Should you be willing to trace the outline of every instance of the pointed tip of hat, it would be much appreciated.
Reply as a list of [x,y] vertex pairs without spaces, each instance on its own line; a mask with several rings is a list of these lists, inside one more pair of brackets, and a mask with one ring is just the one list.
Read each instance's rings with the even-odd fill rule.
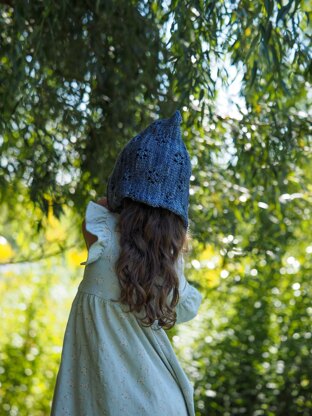
[[171,115],[171,120],[176,124],[181,124],[182,120],[182,118],[181,114],[179,110],[176,110],[172,116]]

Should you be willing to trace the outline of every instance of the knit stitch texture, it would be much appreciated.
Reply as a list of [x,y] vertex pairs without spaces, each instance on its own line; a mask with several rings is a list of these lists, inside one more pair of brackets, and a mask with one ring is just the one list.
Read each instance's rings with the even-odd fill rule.
[[190,159],[188,152],[182,138],[180,126],[182,119],[180,111],[176,110],[170,118],[156,120],[129,141],[119,154],[112,172],[108,179],[107,190],[107,199],[109,208],[114,212],[120,212],[123,198],[128,197],[136,201],[142,202],[155,207],[161,207],[169,210],[180,216],[186,229],[188,225],[189,184],[192,171]]

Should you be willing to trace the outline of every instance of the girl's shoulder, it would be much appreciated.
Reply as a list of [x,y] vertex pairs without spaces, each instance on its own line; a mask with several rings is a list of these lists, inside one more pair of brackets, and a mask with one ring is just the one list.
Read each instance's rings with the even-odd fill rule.
[[119,214],[111,211],[106,207],[97,203],[90,201],[87,206],[85,218],[86,222],[90,221],[94,222],[111,221],[117,221]]

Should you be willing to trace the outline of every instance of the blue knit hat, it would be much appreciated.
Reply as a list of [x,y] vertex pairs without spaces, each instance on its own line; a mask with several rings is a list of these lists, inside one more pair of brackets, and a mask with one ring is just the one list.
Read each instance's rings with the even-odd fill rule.
[[192,169],[189,155],[181,135],[180,126],[182,119],[180,111],[176,110],[170,118],[156,120],[129,141],[121,151],[115,163],[114,169],[109,177],[107,187],[107,200],[109,208],[113,211],[120,211],[122,207],[122,199],[128,197],[133,200],[142,202],[151,206],[165,208],[177,214],[182,218],[185,228],[188,226],[189,185]]

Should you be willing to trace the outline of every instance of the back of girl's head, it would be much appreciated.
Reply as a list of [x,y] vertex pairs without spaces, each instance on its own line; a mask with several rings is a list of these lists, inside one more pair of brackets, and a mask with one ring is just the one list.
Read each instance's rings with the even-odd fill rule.
[[145,311],[145,316],[141,320],[144,325],[149,326],[158,319],[158,325],[168,330],[175,324],[176,318],[175,307],[179,299],[179,280],[175,268],[175,264],[181,251],[186,251],[187,247],[188,235],[181,218],[171,211],[160,207],[154,207],[125,197],[117,225],[120,237],[120,253],[115,266],[120,285],[121,293],[119,301],[128,306],[130,312],[138,312]]

